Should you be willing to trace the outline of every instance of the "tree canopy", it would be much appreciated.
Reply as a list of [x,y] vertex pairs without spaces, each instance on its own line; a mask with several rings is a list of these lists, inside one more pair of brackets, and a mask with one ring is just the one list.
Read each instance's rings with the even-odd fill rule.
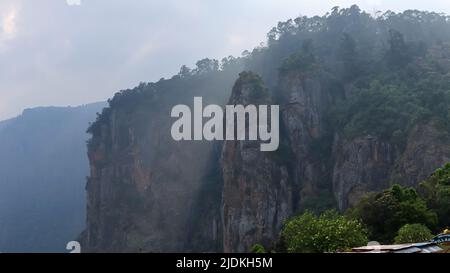
[[422,224],[431,229],[435,229],[437,224],[437,217],[436,213],[428,208],[425,202],[417,193],[413,188],[406,188],[399,185],[395,185],[389,189],[380,193],[368,194],[360,200],[351,213],[355,217],[360,220],[366,225],[370,232],[370,236],[371,240],[378,241],[384,243],[392,243],[398,230],[404,225],[413,223]]
[[440,168],[433,173],[430,177],[421,183],[421,187],[420,189],[427,203],[427,205],[437,213],[439,222],[439,228],[443,229],[450,225],[450,163],[447,163],[444,167]]
[[434,237],[430,230],[425,226],[420,224],[407,224],[405,225],[399,229],[398,234],[395,238],[395,243],[398,244],[413,243],[424,242],[428,241]]
[[362,224],[358,221],[339,214],[335,211],[326,211],[318,217],[309,211],[286,222],[282,232],[282,239],[288,252],[295,253],[313,253],[334,252],[348,250],[349,248],[362,246],[368,243],[367,233]]

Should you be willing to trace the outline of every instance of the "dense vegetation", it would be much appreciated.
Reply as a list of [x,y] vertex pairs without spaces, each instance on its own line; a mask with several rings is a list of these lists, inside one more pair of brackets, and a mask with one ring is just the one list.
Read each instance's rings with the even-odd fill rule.
[[450,162],[443,167],[439,169],[423,182],[421,184],[420,192],[421,192],[429,207],[437,213],[438,217],[438,225],[442,228],[446,226],[450,225]]
[[[267,35],[267,43],[256,48],[252,52],[244,51],[241,57],[228,56],[220,61],[206,58],[198,61],[193,69],[183,65],[179,73],[170,79],[162,79],[155,83],[141,83],[137,88],[120,91],[109,101],[110,107],[105,109],[88,130],[94,136],[99,135],[101,124],[107,123],[112,110],[128,113],[135,112],[139,105],[158,108],[161,103],[159,94],[172,92],[174,97],[178,96],[173,90],[186,90],[202,88],[200,83],[207,78],[209,85],[222,90],[227,79],[237,79],[237,74],[244,70],[253,71],[260,75],[273,94],[277,97],[275,88],[280,77],[291,72],[302,73],[323,73],[330,82],[329,91],[334,97],[334,104],[329,110],[328,130],[332,136],[335,131],[350,137],[374,135],[389,141],[400,150],[404,148],[408,133],[415,125],[432,121],[446,134],[450,129],[450,36],[450,21],[448,16],[432,12],[409,10],[402,13],[396,13],[389,11],[372,15],[362,11],[355,5],[349,8],[343,9],[336,7],[323,16],[308,17],[304,16],[278,23]],[[332,146],[328,138],[320,143],[323,158],[328,158]]]
[[406,224],[422,224],[433,230],[436,230],[437,221],[437,217],[436,213],[428,208],[424,200],[417,193],[413,188],[404,188],[398,185],[395,185],[390,189],[380,193],[369,194],[362,199],[352,212],[355,218],[360,219],[369,229],[370,233],[370,237],[374,240],[384,243],[389,243],[393,242],[398,230]]
[[322,69],[331,73],[343,87],[346,99],[338,101],[331,112],[332,124],[336,129],[352,137],[370,134],[392,141],[402,149],[408,131],[417,123],[435,120],[445,129],[449,131],[449,107],[450,103],[448,55],[449,27],[447,17],[439,14],[415,11],[409,11],[399,14],[388,12],[375,18],[353,6],[348,9],[334,9],[328,16],[311,18],[303,17],[281,23],[269,33],[269,47],[263,51],[268,51],[272,55],[278,55],[297,47],[297,51],[286,56],[280,67],[281,72],[299,69],[304,72],[320,65]]
[[[449,17],[438,13],[409,10],[402,13],[386,12],[382,14],[371,15],[361,11],[356,5],[346,9],[333,8],[331,12],[323,16],[301,17],[281,22],[268,33],[267,44],[243,53],[241,57],[228,56],[220,61],[206,58],[197,62],[196,67],[192,69],[184,65],[172,79],[162,79],[156,83],[143,83],[134,89],[121,91],[110,102],[110,107],[115,108],[126,105],[130,107],[143,100],[152,101],[155,94],[180,87],[193,84],[201,78],[210,77],[222,72],[238,74],[241,70],[251,70],[261,75],[266,84],[271,88],[275,86],[279,76],[294,71],[305,73],[312,70],[326,71],[333,82],[335,95],[340,98],[331,112],[333,126],[351,135],[361,135],[372,134],[387,138],[392,138],[401,144],[410,128],[418,122],[433,119],[438,120],[445,128],[449,128],[449,114],[450,92],[447,87],[450,82],[450,22]],[[98,132],[99,124],[106,121],[110,112],[106,109],[88,131],[94,134]]]
[[286,248],[287,252],[296,253],[317,253],[341,251],[347,250],[359,246],[365,245],[368,241],[367,232],[361,223],[357,220],[340,215],[335,211],[327,211],[317,217],[313,213],[307,212],[288,221],[282,231],[281,238]]
[[[438,170],[421,184],[426,188],[423,196],[419,195],[415,189],[395,185],[391,188],[380,193],[369,193],[360,200],[356,207],[349,209],[343,216],[335,211],[327,211],[318,216],[309,211],[286,221],[280,236],[280,241],[278,251],[293,252],[331,252],[348,250],[353,247],[364,246],[369,240],[387,244],[397,243],[396,244],[425,242],[431,239],[446,227],[450,202],[448,195],[450,187],[449,164]],[[261,245],[255,245],[252,250],[257,253],[266,251]]]
[[398,234],[395,238],[395,243],[398,244],[410,243],[425,242],[433,238],[434,237],[430,230],[425,226],[420,224],[407,224],[405,225],[399,229]]

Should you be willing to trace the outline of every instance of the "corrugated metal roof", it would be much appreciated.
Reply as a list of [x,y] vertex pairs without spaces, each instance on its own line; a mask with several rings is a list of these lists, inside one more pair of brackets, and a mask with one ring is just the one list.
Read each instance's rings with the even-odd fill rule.
[[401,244],[397,245],[376,245],[353,248],[351,252],[364,253],[435,253],[444,250],[436,244],[431,242],[426,242],[424,243]]
[[413,247],[410,247],[403,249],[393,251],[393,253],[419,253],[423,251],[420,248],[412,246]]

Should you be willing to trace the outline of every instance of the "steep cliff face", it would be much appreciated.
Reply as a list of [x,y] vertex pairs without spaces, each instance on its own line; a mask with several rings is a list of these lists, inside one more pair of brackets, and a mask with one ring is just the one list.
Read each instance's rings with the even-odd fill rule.
[[450,149],[448,136],[438,130],[434,123],[416,125],[408,135],[405,148],[401,150],[393,144],[373,136],[360,137],[342,140],[337,136],[334,145],[334,153],[336,160],[333,171],[333,188],[339,209],[343,210],[355,204],[363,193],[380,191],[387,188],[394,183],[415,187],[435,170],[450,160]]
[[[88,211],[90,211],[88,221],[87,240],[91,251],[101,250],[110,252],[123,251],[128,252],[151,251],[159,252],[176,251],[183,251],[188,238],[185,232],[190,223],[189,214],[194,201],[194,197],[201,185],[202,177],[206,172],[207,163],[212,147],[209,143],[188,143],[182,144],[171,141],[168,125],[171,121],[160,117],[148,121],[149,129],[144,131],[143,135],[137,136],[136,128],[129,127],[125,136],[127,140],[125,147],[117,147],[113,144],[112,154],[108,154],[102,146],[89,152],[89,158],[91,162],[91,175],[88,182],[87,189],[89,194]],[[111,128],[103,128],[106,132],[104,136],[111,136],[110,140],[104,138],[104,142],[120,143],[121,139],[117,139],[121,129],[114,126],[118,122],[114,112],[110,119]],[[101,164],[110,156],[115,161],[106,165]]]
[[[258,242],[268,245],[276,238],[284,220],[291,215],[293,210],[292,197],[293,192],[287,168],[283,163],[274,159],[274,154],[260,151],[260,141],[224,141],[221,161],[223,172],[223,239],[225,252],[246,252],[250,250],[252,245]],[[257,105],[271,105],[272,100],[259,77],[251,73],[242,74],[233,89],[229,105],[246,105],[250,104]]]
[[339,209],[343,210],[350,206],[355,204],[364,192],[379,191],[389,187],[389,182],[388,178],[394,162],[394,148],[391,144],[381,141],[375,137],[369,136],[348,140],[342,140],[337,136],[334,145],[335,165],[333,171],[333,190]]
[[[280,75],[276,98],[260,96],[261,102],[252,100],[255,87],[254,81],[247,82],[245,78],[238,80],[231,95],[230,104],[269,104],[279,104],[281,113],[279,121],[282,127],[280,148],[275,153],[260,152],[258,141],[228,141],[223,144],[222,163],[224,182],[223,197],[224,251],[229,252],[247,252],[255,243],[261,243],[266,246],[270,246],[278,236],[283,222],[296,213],[305,209],[318,209],[334,205],[328,203],[332,192],[330,164],[332,160],[331,146],[327,143],[329,138],[325,115],[332,102],[332,96],[328,87],[326,74],[321,71],[301,71],[296,70]],[[262,81],[258,76],[251,74],[258,79],[258,84],[263,85]]]
[[408,137],[406,147],[394,169],[393,180],[399,183],[410,186],[416,186],[417,183],[425,179],[439,167],[450,161],[450,140],[446,134],[437,128],[437,124],[431,123],[416,125]]
[[[228,252],[247,252],[253,244],[260,243],[269,247],[278,233],[284,220],[305,209],[318,209],[335,204],[338,209],[342,211],[356,204],[363,194],[383,190],[396,183],[415,187],[436,169],[450,160],[449,136],[433,122],[419,123],[409,130],[402,146],[390,139],[369,135],[352,137],[341,132],[338,127],[332,135],[327,116],[328,110],[335,102],[336,96],[345,97],[351,96],[346,86],[341,87],[342,92],[337,94],[325,83],[329,80],[323,72],[305,72],[293,71],[280,76],[277,97],[270,102],[281,104],[281,119],[283,144],[280,149],[284,161],[275,160],[268,154],[259,152],[257,143],[241,142],[225,142],[223,147],[222,162],[224,181],[223,200],[224,250]],[[230,103],[248,103],[252,87],[244,84],[235,86]],[[330,195],[334,196],[334,201],[329,202]],[[311,206],[311,200],[317,204]]]
[[[292,170],[292,179],[295,183],[296,190],[295,195],[296,204],[295,208],[303,207],[307,201],[319,195],[323,187],[328,188],[328,185],[323,185],[322,181],[329,181],[330,172],[327,169],[328,159],[321,158],[323,150],[327,149],[327,145],[326,140],[328,132],[325,123],[325,114],[331,103],[331,96],[329,90],[323,85],[326,80],[325,75],[320,71],[293,71],[280,76],[279,85],[279,102],[281,105],[281,120],[284,130],[283,134],[287,141],[291,155],[289,159]],[[317,143],[322,146],[317,149]]]
[[[216,152],[214,142],[202,141],[175,141],[171,136],[171,127],[174,120],[170,115],[172,107],[178,104],[192,105],[194,96],[202,96],[205,103],[224,104],[227,92],[236,74],[222,74],[210,77],[201,77],[195,81],[195,86],[190,86],[190,82],[180,78],[178,86],[164,86],[164,81],[158,86],[142,86],[130,92],[129,96],[117,97],[109,104],[113,105],[102,114],[103,120],[90,129],[94,135],[89,144],[89,156],[91,171],[87,184],[88,200],[87,230],[81,235],[85,252],[179,252],[192,250],[201,251],[219,251],[221,247],[221,218],[219,213],[221,180],[216,178],[217,164],[210,164]],[[211,89],[212,81],[219,84],[217,89]],[[209,196],[215,197],[211,201]]]

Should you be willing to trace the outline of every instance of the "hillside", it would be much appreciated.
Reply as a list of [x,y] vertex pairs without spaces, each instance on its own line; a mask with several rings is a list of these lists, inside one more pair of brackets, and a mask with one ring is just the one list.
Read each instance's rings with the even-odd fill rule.
[[[394,183],[416,187],[436,169],[450,160],[450,20],[446,15],[412,10],[399,13],[387,12],[375,18],[353,6],[347,9],[336,8],[324,16],[302,17],[280,23],[268,33],[267,44],[237,58],[230,57],[219,61],[207,59],[198,62],[195,69],[182,68],[178,75],[117,93],[89,130],[92,136],[87,147],[91,167],[87,188],[88,202],[87,227],[82,237],[85,251],[116,252],[160,252],[207,251],[247,252],[255,242],[268,246],[277,238],[284,220],[307,209],[318,213],[332,207],[342,211],[354,205],[364,193],[387,189]],[[175,142],[170,135],[170,108],[179,103],[191,105],[194,96],[202,96],[206,104],[244,104],[263,101],[280,105],[281,146],[276,152],[261,153],[253,142]],[[269,90],[249,97],[244,95],[249,90]]]
[[75,240],[84,227],[85,217],[85,178],[88,173],[88,164],[85,144],[88,136],[85,132],[90,122],[105,104],[101,102],[78,107],[44,107],[24,110],[23,114],[0,124],[0,252],[67,252],[65,248],[68,241]]

